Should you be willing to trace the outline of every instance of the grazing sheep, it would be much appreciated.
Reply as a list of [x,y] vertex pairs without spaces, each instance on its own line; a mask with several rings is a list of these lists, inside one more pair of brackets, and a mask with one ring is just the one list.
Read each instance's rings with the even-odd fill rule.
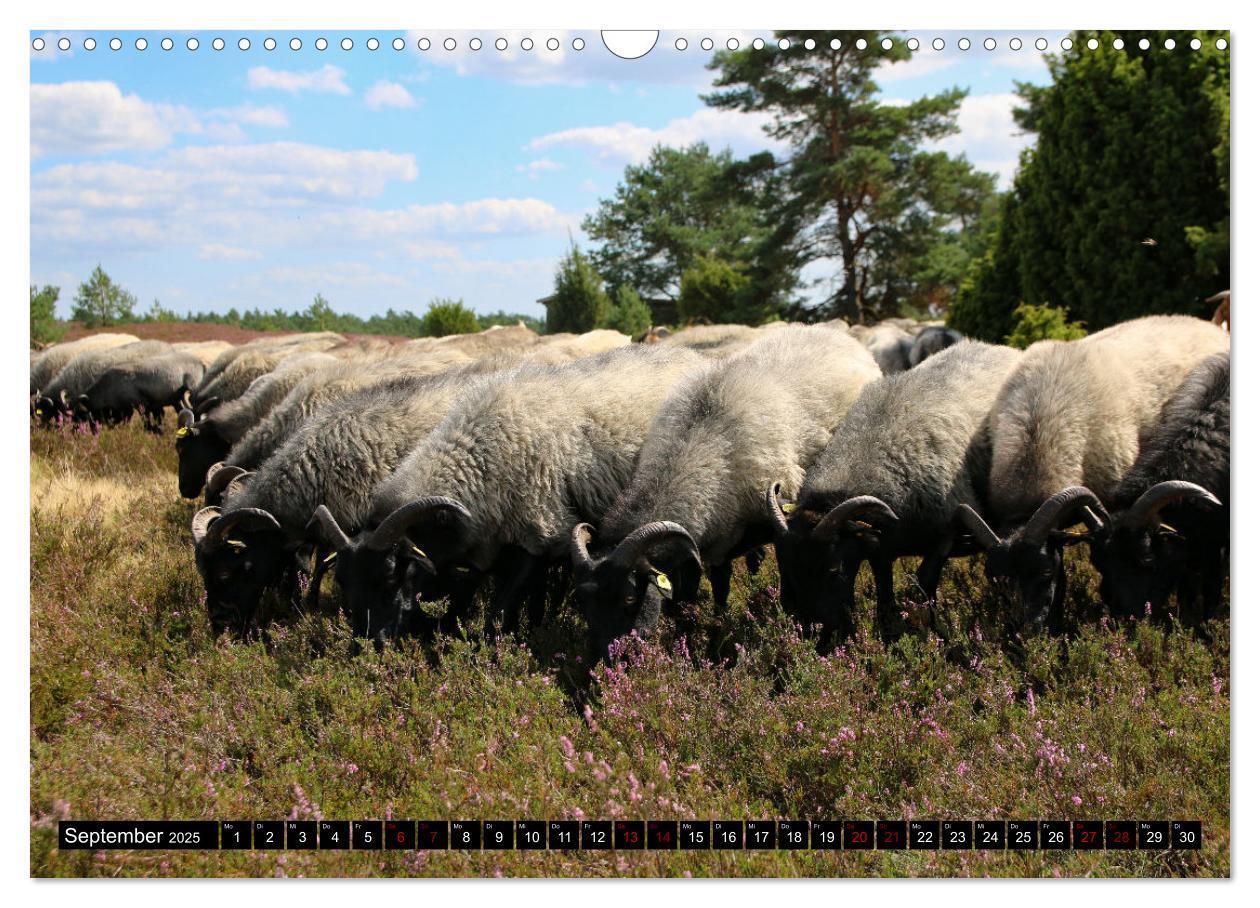
[[1042,341],[1030,347],[999,393],[990,421],[993,454],[988,497],[989,516],[996,530],[975,509],[960,505],[959,518],[987,552],[986,571],[1011,593],[1011,631],[1027,635],[1061,628],[1064,585],[1063,546],[1084,539],[1062,531],[1083,520],[1093,532],[1102,527],[1101,512],[1137,458],[1139,450],[1158,425],[1161,410],[1191,369],[1207,356],[1228,350],[1229,337],[1207,321],[1185,316],[1152,316],[1124,322],[1077,341]]
[[478,333],[450,335],[432,340],[435,345],[459,350],[473,357],[478,357],[498,352],[524,347],[532,347],[540,337],[533,331],[522,324],[508,326],[494,326]]
[[486,631],[501,616],[507,631],[517,628],[521,600],[531,589],[531,623],[541,622],[541,592],[549,564],[567,561],[571,530],[582,521],[598,520],[631,479],[636,458],[658,407],[677,383],[704,363],[690,350],[633,344],[557,367],[527,364],[489,380],[468,393],[375,491],[369,521],[341,531],[346,522],[320,510],[326,541],[338,550],[336,573],[357,634],[381,640],[407,630],[422,617],[411,605],[415,593],[430,597],[435,589],[453,595],[445,625],[466,616],[477,586],[490,575],[496,591],[486,614]]
[[101,333],[84,337],[77,340],[57,344],[35,355],[31,363],[30,380],[30,393],[34,396],[47,387],[55,375],[75,357],[90,350],[101,350],[136,342],[140,340],[133,335],[120,333]]
[[578,335],[568,333],[551,335],[540,338],[537,344],[525,351],[525,357],[527,361],[559,365],[586,356],[590,356],[627,345],[631,342],[629,336],[609,329],[597,329]]
[[1202,617],[1213,617],[1219,609],[1228,561],[1230,481],[1230,361],[1227,352],[1210,356],[1192,370],[1164,408],[1158,425],[1144,444],[1136,462],[1120,482],[1109,500],[1114,513],[1090,540],[1092,561],[1101,575],[1101,595],[1115,616],[1140,617],[1147,606],[1161,610],[1176,590],[1184,619],[1195,598],[1202,598]]
[[[203,385],[212,382],[240,356],[263,350],[291,347],[296,344],[310,345],[310,352],[334,347],[344,342],[345,338],[333,332],[303,333],[275,336],[264,336],[226,350],[213,360],[207,369],[203,381]],[[193,400],[201,400],[200,395],[194,393]]]
[[936,325],[929,325],[924,327],[914,336],[914,342],[908,356],[908,361],[910,368],[916,367],[929,357],[942,351],[963,340],[963,335],[956,330]]
[[721,324],[690,327],[664,338],[659,342],[666,347],[683,347],[691,349],[709,358],[723,358],[748,346],[758,337],[758,329],[739,324]]
[[189,466],[188,488],[207,482],[207,503],[213,504],[228,482],[241,472],[256,469],[317,412],[356,391],[397,378],[427,376],[458,368],[468,375],[496,371],[515,361],[516,351],[508,351],[478,360],[470,360],[467,355],[455,350],[415,347],[387,357],[345,362],[316,371],[299,381],[277,405],[231,446],[221,464],[232,469],[227,472],[218,472],[212,483],[208,478],[209,464],[201,469],[202,458]]
[[853,632],[854,582],[862,561],[870,562],[876,581],[882,630],[894,628],[893,560],[906,556],[922,557],[917,579],[926,597],[933,599],[947,558],[965,552],[956,545],[953,516],[960,503],[982,509],[988,480],[990,455],[985,422],[1000,388],[1021,357],[1017,350],[964,340],[912,370],[888,376],[866,385],[805,477],[795,505],[781,505],[777,481],[766,496],[774,527],[784,607],[806,626],[822,624],[821,646],[837,631],[844,638]]
[[247,432],[264,419],[296,386],[313,373],[344,365],[344,361],[328,354],[316,352],[291,356],[278,364],[275,370],[256,378],[242,396],[228,403],[213,408],[209,415],[197,420],[198,413],[188,406],[190,399],[184,401],[184,408],[180,410],[175,442],[178,460],[178,479],[181,496],[192,499],[200,494],[208,468],[225,458],[231,449]]
[[856,325],[849,328],[851,335],[864,344],[879,365],[883,374],[891,374],[904,371],[910,368],[910,354],[914,344],[914,337],[897,324],[886,322],[873,326]]
[[206,365],[191,353],[172,350],[163,354],[115,365],[106,370],[75,402],[76,414],[96,422],[115,424],[127,421],[138,410],[148,431],[160,432],[165,407],[178,407],[183,396],[200,381]]
[[240,353],[215,377],[205,379],[191,398],[200,410],[207,411],[241,397],[256,379],[273,371],[289,358],[328,350],[339,342],[331,338],[314,336],[312,340],[266,345]]
[[172,345],[175,350],[193,355],[208,368],[221,355],[234,347],[232,343],[224,341],[203,341],[199,342],[177,342]]
[[335,357],[348,360],[360,360],[388,355],[404,343],[400,341],[396,342],[374,337],[351,337],[329,348],[325,352]]
[[479,382],[454,369],[431,376],[401,377],[351,394],[312,417],[254,473],[236,473],[225,494],[223,507],[211,506],[199,510],[192,520],[197,566],[203,580],[212,628],[216,636],[226,630],[242,635],[256,625],[258,606],[265,592],[288,584],[299,552],[312,542],[307,528],[314,510],[323,503],[342,525],[354,528],[364,524],[372,504],[372,490],[443,417],[457,398]]
[[72,359],[55,375],[41,397],[37,411],[46,422],[60,415],[72,415],[75,401],[90,388],[111,367],[173,352],[171,346],[163,341],[136,341],[131,343],[83,352]]
[[662,405],[641,452],[632,482],[599,525],[600,556],[590,554],[591,527],[574,534],[573,554],[578,595],[589,622],[596,652],[603,654],[610,641],[635,629],[643,634],[654,627],[663,591],[673,590],[676,603],[694,600],[703,567],[707,566],[717,605],[726,607],[732,560],[773,540],[773,524],[765,506],[765,488],[776,480],[791,494],[798,489],[812,460],[823,449],[863,387],[881,376],[870,354],[844,331],[829,327],[796,325],[766,333],[752,345],[691,377]]

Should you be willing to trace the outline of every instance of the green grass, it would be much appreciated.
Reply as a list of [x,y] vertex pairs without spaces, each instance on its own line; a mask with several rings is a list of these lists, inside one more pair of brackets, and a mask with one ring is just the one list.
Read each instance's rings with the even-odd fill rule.
[[[444,640],[436,653],[407,645],[356,655],[344,622],[314,614],[273,629],[266,642],[232,643],[210,639],[187,526],[196,505],[177,498],[171,431],[157,439],[132,426],[95,435],[31,432],[31,873],[38,876],[321,876],[325,875],[516,876],[1148,876],[1229,874],[1229,627],[1216,624],[1210,641],[1143,623],[1118,628],[1101,623],[1086,565],[1073,561],[1071,606],[1079,633],[1033,646],[1017,663],[991,642],[996,607],[975,563],[952,566],[943,584],[940,635],[916,630],[889,647],[871,638],[869,613],[851,645],[823,659],[797,633],[778,608],[773,558],[753,578],[738,572],[728,614],[704,616],[712,637],[693,640],[694,650],[727,653],[734,663],[715,667],[671,644],[635,647],[614,667],[581,666],[582,624],[567,605],[524,641]],[[57,852],[54,829],[58,818],[386,818],[422,819],[685,818],[981,818],[1202,819],[1205,843],[1202,852],[554,853]],[[911,577],[898,572],[899,588],[909,596]]]

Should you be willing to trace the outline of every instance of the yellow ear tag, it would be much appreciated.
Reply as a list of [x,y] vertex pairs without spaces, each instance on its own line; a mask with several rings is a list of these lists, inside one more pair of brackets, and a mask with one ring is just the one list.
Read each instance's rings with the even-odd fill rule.
[[672,591],[672,586],[667,576],[663,573],[658,573],[655,579],[659,588],[665,591]]
[[781,505],[782,512],[790,514],[796,509],[796,504],[793,502],[788,502]]
[[176,430],[175,436],[177,439],[186,437],[190,431],[188,427],[181,427]]
[[427,559],[427,555],[416,545],[412,544],[411,549],[417,556]]
[[330,563],[337,558],[338,552],[334,551],[323,559],[323,563],[326,564]]

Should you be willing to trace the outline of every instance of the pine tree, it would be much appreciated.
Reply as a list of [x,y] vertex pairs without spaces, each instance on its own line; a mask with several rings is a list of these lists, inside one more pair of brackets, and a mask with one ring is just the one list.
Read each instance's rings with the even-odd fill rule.
[[134,319],[135,296],[114,283],[98,264],[87,281],[80,284],[72,309],[72,319],[80,321],[87,327],[97,327]]
[[[1050,59],[1052,85],[1019,87],[1026,105],[1017,113],[1020,124],[1038,135],[1036,147],[1024,155],[993,248],[972,275],[949,319],[961,330],[989,339],[1000,339],[1012,329],[1012,313],[1020,302],[1066,307],[1093,330],[1147,313],[1210,314],[1205,298],[1229,286],[1229,52],[1215,48],[1216,32],[1074,32],[1072,49]],[[1192,36],[1203,42],[1197,51],[1188,46]],[[1150,39],[1150,50],[1139,49],[1140,38]],[[1168,37],[1177,42],[1174,51],[1163,48]]]
[[611,305],[600,278],[589,257],[578,248],[575,242],[571,241],[569,250],[558,265],[555,281],[555,288],[547,306],[547,333],[571,332],[584,333],[606,323],[610,315]]

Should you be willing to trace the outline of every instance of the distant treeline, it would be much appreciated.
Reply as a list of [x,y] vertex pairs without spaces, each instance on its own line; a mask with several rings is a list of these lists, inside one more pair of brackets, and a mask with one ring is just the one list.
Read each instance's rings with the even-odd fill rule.
[[[234,307],[224,312],[176,313],[155,300],[144,313],[135,312],[136,297],[113,281],[98,264],[89,279],[80,285],[72,304],[71,319],[91,328],[127,323],[197,323],[221,325],[257,331],[335,331],[340,333],[387,335],[406,337],[433,337],[477,332],[493,326],[522,324],[542,334],[545,322],[535,316],[502,312],[479,315],[458,299],[434,298],[423,314],[389,309],[382,315],[362,316],[337,312],[320,293],[304,310],[291,312],[278,308],[268,312],[258,308],[241,311]],[[56,317],[55,309],[61,288],[49,285],[42,287],[30,286],[31,343],[35,345],[55,342],[64,335],[67,324]]]
[[411,337],[437,336],[483,330],[492,326],[523,324],[541,333],[544,327],[541,319],[530,315],[499,312],[478,315],[458,300],[436,300],[423,315],[410,310],[398,311],[391,308],[366,318],[350,313],[338,313],[320,296],[303,311],[289,312],[279,308],[269,311],[256,308],[240,311],[233,307],[224,312],[199,312],[180,314],[166,311],[138,316],[139,321],[177,321],[226,325],[260,331],[335,331],[341,333],[369,334]]

